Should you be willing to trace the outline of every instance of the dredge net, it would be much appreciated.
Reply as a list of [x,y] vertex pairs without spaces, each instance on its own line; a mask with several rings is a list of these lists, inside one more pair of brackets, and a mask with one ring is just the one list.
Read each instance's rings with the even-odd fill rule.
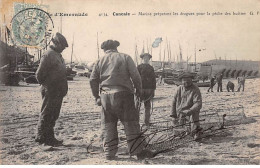
[[208,138],[215,136],[226,136],[230,130],[234,128],[237,125],[243,124],[250,123],[252,119],[246,117],[244,111],[244,107],[239,105],[238,106],[224,109],[223,108],[219,109],[213,108],[206,111],[200,112],[200,117],[199,121],[200,123],[200,127],[198,130],[190,131],[191,122],[186,121],[186,123],[181,125],[179,124],[173,123],[173,120],[169,120],[159,121],[153,120],[150,124],[149,129],[142,130],[145,138],[148,143],[146,148],[154,150],[158,152],[165,152],[179,148],[190,143],[194,142],[194,134],[199,134],[200,136],[199,140],[205,140]]

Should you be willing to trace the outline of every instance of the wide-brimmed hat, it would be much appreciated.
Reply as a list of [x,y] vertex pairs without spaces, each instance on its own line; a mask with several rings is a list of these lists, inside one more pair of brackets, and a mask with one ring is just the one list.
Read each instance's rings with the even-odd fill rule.
[[148,53],[144,53],[140,55],[140,58],[143,58],[144,56],[148,56],[150,60],[151,57],[152,59],[152,55],[151,55]]
[[105,51],[111,49],[117,49],[117,48],[120,44],[118,41],[114,40],[106,40],[108,41],[104,41],[101,45],[101,49],[104,49]]
[[58,43],[64,46],[64,47],[68,47],[68,44],[66,39],[63,35],[58,32],[57,32],[53,38],[52,40],[54,43]]
[[194,75],[192,73],[188,72],[185,72],[181,73],[178,77],[178,79],[189,78],[193,79],[194,77]]

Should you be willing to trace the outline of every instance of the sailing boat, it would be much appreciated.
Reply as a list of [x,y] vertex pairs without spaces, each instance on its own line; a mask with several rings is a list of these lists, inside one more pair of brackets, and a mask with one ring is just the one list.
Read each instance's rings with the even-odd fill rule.
[[[178,78],[184,71],[185,73],[185,70],[183,64],[184,61],[183,60],[182,49],[180,43],[179,44],[179,49],[180,51],[179,56],[179,60],[177,64],[179,69],[176,69],[172,72],[173,76],[169,78],[165,78],[164,81],[165,83],[169,84],[173,84],[178,86],[182,84],[181,80]],[[190,58],[190,56],[189,58],[187,54],[187,62],[186,60],[187,66],[186,71],[188,71],[188,62]],[[194,78],[198,75],[197,74],[196,72],[190,72],[194,77]],[[196,79],[192,80],[194,81],[192,82],[196,84],[199,81]]]

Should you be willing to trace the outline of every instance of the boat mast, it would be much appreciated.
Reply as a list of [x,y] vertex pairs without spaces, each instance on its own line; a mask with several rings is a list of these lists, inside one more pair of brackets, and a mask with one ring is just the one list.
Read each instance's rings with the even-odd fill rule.
[[169,47],[169,43],[167,39],[167,37],[166,37],[167,51],[168,59],[168,63],[170,63],[170,56]]
[[196,71],[196,44],[195,46],[195,73]]
[[148,44],[148,39],[146,39],[146,41],[147,53],[151,54],[150,53],[150,50]]
[[135,54],[136,66],[138,66],[138,56],[137,43],[135,46]]
[[74,33],[73,36],[72,46],[71,57],[71,63],[70,63],[72,67],[72,60],[73,52],[74,40]]
[[149,43],[150,41],[150,46],[151,54],[152,56],[152,47],[153,49],[151,39],[150,37]]
[[98,56],[98,60],[100,57],[99,52],[99,48],[98,35],[98,31],[97,34],[97,46]]
[[62,35],[62,15],[60,18],[60,32]]
[[180,69],[183,70],[183,64],[182,59],[183,61],[182,56],[182,51],[180,43],[179,42],[179,46],[180,52],[179,59]]
[[162,68],[161,55],[161,43],[158,45],[160,45],[159,58],[159,60],[161,64],[161,68]]
[[165,60],[165,47],[164,49],[164,55],[163,62],[163,66],[162,69],[163,67],[162,73],[163,78],[164,76],[164,72]]

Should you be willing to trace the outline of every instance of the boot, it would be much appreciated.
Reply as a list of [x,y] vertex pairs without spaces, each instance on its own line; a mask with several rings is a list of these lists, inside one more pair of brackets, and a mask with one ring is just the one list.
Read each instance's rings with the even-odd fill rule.
[[53,127],[49,127],[48,130],[48,138],[47,136],[45,144],[51,146],[57,146],[62,145],[63,141],[61,140],[57,140],[54,135],[54,128]]
[[148,158],[152,158],[156,156],[156,152],[155,151],[147,150],[149,149],[145,149],[140,152],[141,153],[136,154],[138,160],[142,160]]
[[106,160],[117,160],[119,158],[116,156],[106,156],[106,158],[105,156]]
[[35,142],[38,142],[40,144],[44,144],[45,143],[45,139],[37,138],[35,138]]
[[53,139],[49,139],[49,140],[45,142],[45,145],[54,146],[58,146],[63,144],[63,140],[59,140],[55,138],[51,138]]

